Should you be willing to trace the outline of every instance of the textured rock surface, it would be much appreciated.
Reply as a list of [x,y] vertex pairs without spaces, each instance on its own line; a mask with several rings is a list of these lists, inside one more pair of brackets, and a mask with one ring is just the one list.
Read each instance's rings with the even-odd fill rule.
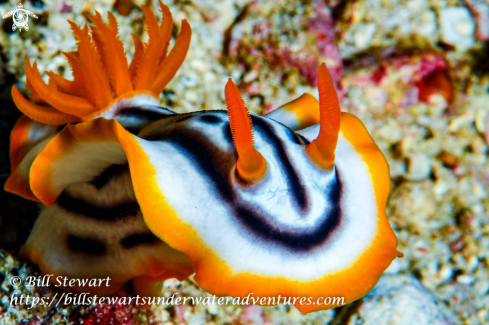
[[454,46],[458,51],[466,51],[473,47],[475,43],[475,39],[474,35],[475,29],[475,23],[469,11],[466,7],[447,7],[440,10],[440,18],[441,36],[443,41]]
[[461,324],[461,321],[441,302],[414,277],[405,275],[384,275],[372,292],[366,296],[355,314],[350,317],[347,325],[368,325],[372,324],[381,325],[387,324],[392,325],[454,325]]

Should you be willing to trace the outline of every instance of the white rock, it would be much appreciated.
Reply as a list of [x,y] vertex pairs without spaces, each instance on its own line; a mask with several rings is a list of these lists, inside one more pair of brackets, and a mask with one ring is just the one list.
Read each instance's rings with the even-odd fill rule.
[[401,259],[395,259],[387,269],[386,268],[385,274],[395,274],[400,273],[398,272],[402,270],[402,266],[400,260]]
[[374,37],[375,32],[377,29],[377,25],[373,23],[360,23],[353,26],[353,41],[355,46],[359,49],[364,49],[369,47]]
[[430,174],[432,169],[431,164],[429,157],[423,154],[416,153],[416,154],[409,155],[409,166],[408,171],[407,178],[411,180],[420,180],[428,178]]
[[368,325],[372,324],[379,325],[385,324],[394,325],[439,325],[461,324],[453,312],[451,311],[441,302],[413,276],[403,275],[384,275],[376,286],[363,300],[363,302],[356,313],[351,316],[347,323],[349,325]]
[[476,130],[477,128],[478,132],[483,133],[486,131],[485,122],[486,119],[489,115],[489,111],[483,108],[476,110],[475,122]]
[[451,265],[447,263],[448,264],[443,264],[443,265],[440,270],[439,275],[440,279],[440,283],[444,282],[452,278],[453,274],[453,269]]
[[471,285],[475,280],[476,279],[472,276],[468,275],[461,275],[457,277],[457,282],[468,285]]
[[416,29],[419,34],[432,38],[436,38],[437,25],[436,22],[436,15],[434,11],[430,10],[426,10],[426,11],[421,12],[418,17],[419,27],[418,25]]
[[440,29],[442,40],[451,45],[455,46],[456,50],[462,52],[469,50],[474,46],[475,42],[474,34],[476,26],[474,21],[469,11],[466,7],[448,7],[440,10],[439,14],[440,16]]

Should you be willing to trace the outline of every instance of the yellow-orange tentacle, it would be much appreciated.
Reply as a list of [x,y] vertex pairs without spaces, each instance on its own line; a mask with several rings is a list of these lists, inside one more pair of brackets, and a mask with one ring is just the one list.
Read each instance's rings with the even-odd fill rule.
[[77,91],[72,94],[81,97],[85,97],[84,95],[88,92],[85,85],[81,63],[78,57],[78,52],[74,51],[72,52],[62,52],[66,58],[70,66],[72,73],[73,77],[73,81],[76,87]]
[[[26,78],[26,88],[32,93],[29,96],[31,99],[37,101],[42,100],[39,95],[35,90],[32,84],[28,78]],[[24,70],[26,75],[31,71],[30,61],[28,57],[27,59],[24,66]]]
[[133,90],[133,88],[129,74],[128,68],[128,64],[126,54],[124,50],[122,41],[118,38],[118,25],[115,17],[110,11],[108,14],[109,27],[112,31],[111,35],[114,46],[116,48],[115,63],[115,78],[117,81],[117,86],[115,90],[116,96],[119,96],[125,93]]
[[135,47],[135,51],[134,56],[129,66],[129,72],[130,78],[132,82],[133,87],[136,87],[138,80],[139,76],[138,74],[141,69],[140,67],[143,63],[144,53],[144,45],[142,41],[136,35],[132,34],[131,34],[134,41]]
[[95,16],[90,14],[89,18],[94,24],[94,26],[90,26],[92,31],[92,35],[103,62],[107,69],[107,73],[111,87],[114,92],[116,97],[122,94],[133,90],[128,70],[128,65],[122,43],[117,35],[118,31],[118,26],[114,16],[110,11],[108,14],[109,25],[104,23],[100,13],[96,12]]
[[191,39],[192,31],[190,26],[187,21],[183,18],[180,33],[172,49],[166,58],[158,67],[156,74],[156,78],[153,83],[151,89],[156,93],[161,93],[166,86],[173,78],[185,59],[189,48]]
[[[32,86],[40,97],[45,101],[56,109],[64,113],[80,117],[96,111],[96,108],[88,101],[82,98],[62,93],[54,88],[45,84],[37,68],[37,64],[35,61],[31,69],[26,70],[26,77],[30,79]],[[29,60],[27,60],[26,64],[30,64]]]
[[79,57],[81,63],[83,67],[82,71],[87,91],[86,97],[90,99],[98,110],[106,106],[113,98],[107,76],[98,54],[90,37],[88,30],[88,25],[85,25],[83,29],[69,20],[75,38],[77,41]]
[[169,43],[172,37],[171,34],[173,26],[173,18],[170,10],[168,6],[159,1],[160,7],[160,11],[162,14],[162,21],[159,30],[160,35],[162,39],[162,42],[164,45],[163,49],[158,62],[158,66],[163,62],[167,55],[168,47],[169,47]]
[[44,101],[37,93],[30,82],[31,81],[26,80],[26,87],[31,93],[32,94],[28,94],[29,99],[30,99],[35,102],[44,102]]
[[144,52],[143,63],[140,67],[139,75],[136,89],[149,89],[155,77],[160,57],[165,45],[160,34],[159,28],[156,17],[152,11],[145,6],[143,6],[149,39]]
[[30,102],[21,94],[16,85],[14,85],[11,92],[13,100],[18,109],[27,116],[33,120],[43,123],[51,125],[60,125],[77,122],[81,120],[79,117],[67,114],[59,111],[52,107],[38,105]]
[[110,79],[110,69],[108,65],[110,60],[110,52],[108,55],[104,49],[106,47],[107,37],[107,32],[106,28],[102,30],[102,28],[106,27],[103,22],[103,20],[99,12],[95,10],[95,15],[87,15],[87,17],[94,25],[89,26],[91,33],[91,37],[95,46],[96,52],[98,55],[103,66],[107,68],[104,72],[106,75],[110,85],[112,86],[112,82]]
[[153,97],[160,93],[175,74],[185,58],[190,43],[191,29],[185,20],[182,24],[182,31],[177,39],[176,44],[167,57],[167,53],[172,34],[173,20],[169,7],[159,1],[163,18],[161,24],[158,24],[156,17],[148,8],[144,7],[149,37],[149,41],[146,45],[137,37],[133,35],[136,48],[134,58],[129,66],[125,55],[123,45],[118,36],[118,26],[115,16],[109,12],[107,24],[98,12],[89,16],[93,23],[90,35],[88,24],[82,27],[69,20],[74,37],[77,42],[77,51],[64,53],[72,70],[73,80],[69,80],[51,71],[45,73],[50,77],[48,85],[43,81],[35,63],[32,68],[28,60],[26,64],[27,87],[30,91],[28,97],[34,102],[31,103],[17,91],[17,97],[23,111],[41,123],[51,120],[45,115],[50,112],[54,114],[53,118],[54,122],[78,120],[72,117],[95,117],[100,112],[109,109],[108,105],[118,105],[120,99],[127,99],[126,93],[130,96],[149,95]]
[[50,82],[52,81],[56,85],[58,89],[65,93],[76,95],[78,96],[79,94],[79,90],[77,84],[73,81],[68,80],[58,75],[51,71],[47,71],[45,72],[49,77]]

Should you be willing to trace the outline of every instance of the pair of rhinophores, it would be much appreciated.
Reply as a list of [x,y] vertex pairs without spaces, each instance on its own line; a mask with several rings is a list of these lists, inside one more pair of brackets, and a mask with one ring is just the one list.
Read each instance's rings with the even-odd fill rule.
[[[209,293],[221,296],[308,297],[343,297],[346,304],[369,293],[395,257],[402,254],[396,251],[397,239],[386,218],[385,205],[390,186],[388,163],[359,119],[350,114],[341,112],[334,86],[324,63],[318,70],[319,103],[313,96],[306,94],[265,116],[249,114],[237,87],[230,78],[224,89],[227,109],[179,114],[158,106],[160,94],[182,64],[190,45],[191,29],[184,19],[173,48],[168,52],[173,22],[169,8],[160,2],[163,18],[160,25],[152,12],[144,7],[149,40],[145,44],[134,35],[135,53],[132,62],[128,65],[114,16],[109,11],[107,24],[98,13],[89,17],[93,25],[81,27],[70,22],[78,47],[77,51],[64,53],[73,72],[73,81],[47,71],[49,83],[45,84],[36,66],[27,60],[25,67],[30,101],[14,86],[11,94],[17,106],[24,114],[13,129],[11,139],[12,174],[5,185],[6,190],[41,203],[41,213],[20,254],[39,266],[42,273],[79,278],[112,278],[110,288],[69,288],[99,294],[112,294],[131,279],[137,294],[149,296],[160,294],[162,281],[172,277],[182,280],[194,273],[196,282]],[[336,307],[331,305],[297,305],[303,313]]]

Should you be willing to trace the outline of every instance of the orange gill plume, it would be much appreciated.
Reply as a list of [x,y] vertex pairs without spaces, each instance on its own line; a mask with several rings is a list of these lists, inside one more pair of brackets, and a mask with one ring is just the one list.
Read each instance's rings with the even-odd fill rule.
[[317,80],[319,95],[320,117],[320,131],[318,137],[307,146],[306,150],[313,162],[322,168],[327,169],[332,168],[335,158],[335,151],[338,140],[338,135],[340,131],[341,119],[341,111],[336,91],[333,82],[327,69],[325,63],[322,63],[318,72]]
[[225,87],[225,98],[228,111],[229,121],[233,139],[238,155],[237,166],[236,166],[238,175],[246,181],[252,181],[261,179],[265,173],[266,169],[266,164],[265,160],[259,151],[255,149],[253,141],[252,124],[251,118],[240,93],[237,87],[230,77]]
[[15,85],[12,89],[13,100],[20,111],[33,120],[44,124],[59,125],[90,120],[97,117],[112,118],[120,108],[146,104],[159,104],[159,95],[175,75],[185,58],[189,48],[192,31],[187,21],[183,18],[180,32],[171,51],[167,55],[173,25],[173,21],[169,7],[159,1],[163,18],[159,26],[156,17],[151,10],[143,6],[149,39],[146,44],[133,34],[135,52],[132,62],[128,65],[122,42],[118,37],[118,25],[114,15],[108,12],[108,24],[104,22],[99,12],[87,17],[94,23],[89,28],[86,23],[83,28],[70,21],[74,36],[77,41],[77,51],[63,53],[67,59],[73,74],[73,80],[68,80],[50,71],[46,72],[50,79],[48,85],[44,82],[37,68],[36,61],[31,68],[29,58],[26,62],[25,69],[28,90],[32,93],[28,96],[33,102],[26,100]]

